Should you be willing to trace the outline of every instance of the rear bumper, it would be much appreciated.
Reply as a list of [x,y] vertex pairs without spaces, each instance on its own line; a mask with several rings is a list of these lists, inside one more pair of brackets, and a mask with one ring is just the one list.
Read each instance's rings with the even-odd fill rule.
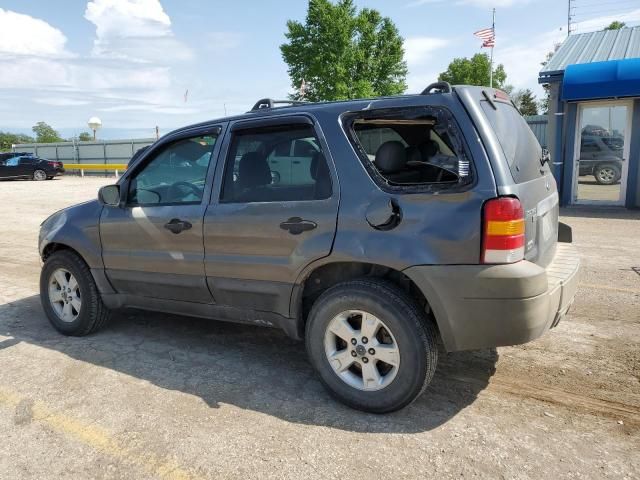
[[405,270],[405,274],[414,281],[429,301],[438,325],[445,348],[449,351],[466,350],[520,344],[533,340],[558,323],[570,308],[576,292],[580,260],[576,249],[571,244],[558,243],[554,260],[546,269],[527,261],[503,265],[416,266]]

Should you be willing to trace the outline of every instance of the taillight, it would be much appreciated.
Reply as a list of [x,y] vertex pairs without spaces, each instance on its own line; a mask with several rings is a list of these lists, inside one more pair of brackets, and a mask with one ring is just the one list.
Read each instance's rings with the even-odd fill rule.
[[481,256],[481,262],[487,264],[513,263],[524,259],[525,229],[523,208],[518,198],[508,197],[499,197],[485,202],[483,210],[483,232]]

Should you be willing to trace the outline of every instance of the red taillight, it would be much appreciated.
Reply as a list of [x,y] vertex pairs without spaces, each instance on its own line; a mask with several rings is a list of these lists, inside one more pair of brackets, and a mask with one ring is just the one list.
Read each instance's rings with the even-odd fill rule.
[[517,198],[509,197],[500,197],[488,201],[484,204],[483,213],[483,231],[481,255],[481,263],[492,264],[513,263],[524,259],[525,232],[523,207]]

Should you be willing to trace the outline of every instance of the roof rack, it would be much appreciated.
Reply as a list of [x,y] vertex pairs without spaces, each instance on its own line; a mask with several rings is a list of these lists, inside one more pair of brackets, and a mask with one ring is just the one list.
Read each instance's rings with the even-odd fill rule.
[[445,81],[439,81],[441,82],[436,82],[429,85],[421,92],[421,95],[426,95],[432,93],[432,91],[436,91],[433,93],[451,93],[452,89],[451,85]]
[[270,109],[275,107],[275,105],[283,104],[290,105],[300,105],[309,103],[305,101],[287,100],[276,100],[269,98],[264,98],[257,101],[254,105],[251,110],[252,111],[269,108]]

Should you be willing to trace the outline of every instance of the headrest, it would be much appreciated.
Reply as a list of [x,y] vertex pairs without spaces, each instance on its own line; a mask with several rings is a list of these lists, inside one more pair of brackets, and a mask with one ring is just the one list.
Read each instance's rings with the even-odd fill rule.
[[254,151],[246,153],[242,156],[239,163],[238,172],[239,182],[242,188],[248,188],[267,185],[271,183],[272,180],[270,168],[265,158],[259,153]]
[[418,148],[421,154],[424,161],[438,153],[439,153],[440,149],[439,145],[436,141],[432,140],[427,140],[419,145]]
[[385,173],[385,174],[398,172],[405,168],[407,161],[407,157],[404,145],[398,141],[389,141],[382,144],[378,149],[375,156],[375,163],[380,172]]

